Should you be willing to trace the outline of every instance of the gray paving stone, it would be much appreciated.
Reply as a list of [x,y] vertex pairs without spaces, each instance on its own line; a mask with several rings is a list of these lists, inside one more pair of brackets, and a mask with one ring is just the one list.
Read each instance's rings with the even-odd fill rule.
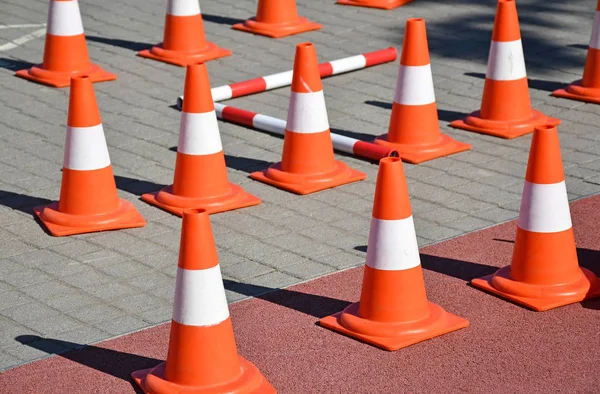
[[266,274],[273,271],[273,268],[251,260],[244,259],[237,264],[229,265],[221,268],[222,274],[241,280],[247,279]]
[[109,321],[105,321],[94,324],[95,328],[113,335],[118,335],[118,334],[131,332],[139,330],[147,326],[148,322],[136,317],[132,316],[123,316]]
[[324,275],[329,273],[334,272],[334,267],[329,266],[312,261],[309,260],[294,264],[283,267],[281,269],[283,272],[298,278],[305,280]]

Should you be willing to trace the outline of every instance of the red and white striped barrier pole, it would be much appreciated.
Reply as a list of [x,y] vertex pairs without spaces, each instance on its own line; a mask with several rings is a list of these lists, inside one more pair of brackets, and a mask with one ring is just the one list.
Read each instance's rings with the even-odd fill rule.
[[[271,90],[291,85],[293,70],[287,71],[245,81],[217,87],[211,89],[213,101],[217,102]],[[397,50],[392,47],[389,48],[367,53],[336,60],[320,64],[319,69],[321,78],[340,74],[365,68],[393,61],[397,58]],[[182,108],[183,100],[183,96],[180,96],[177,101],[178,107]]]
[[[263,115],[215,102],[214,105],[218,119],[283,136],[285,134],[286,124],[285,120]],[[377,161],[385,157],[398,157],[399,155],[397,151],[388,147],[381,146],[368,142],[344,136],[330,132],[331,137],[334,149],[346,153],[354,155],[361,158]]]

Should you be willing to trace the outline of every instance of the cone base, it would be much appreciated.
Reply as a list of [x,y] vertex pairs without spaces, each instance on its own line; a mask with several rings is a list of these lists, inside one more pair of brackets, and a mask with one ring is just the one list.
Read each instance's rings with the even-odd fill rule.
[[119,206],[116,211],[95,215],[76,215],[68,214],[58,211],[58,201],[46,206],[34,208],[34,213],[47,229],[54,236],[64,236],[111,230],[142,227],[146,225],[146,221],[133,205],[129,202],[123,199],[119,199]]
[[510,276],[510,266],[506,266],[495,273],[481,278],[473,279],[470,283],[475,287],[536,311],[544,311],[548,310],[600,296],[600,282],[594,273],[582,267],[580,281],[564,285],[534,285],[512,280]]
[[449,136],[445,134],[440,134],[440,141],[434,144],[422,145],[412,145],[395,143],[387,141],[388,134],[377,137],[374,141],[375,144],[388,147],[397,150],[402,160],[409,163],[416,164],[442,157],[469,150],[473,147],[469,144],[454,140]]
[[296,21],[285,23],[269,23],[259,22],[253,17],[242,23],[235,24],[231,27],[237,30],[265,36],[273,38],[279,38],[309,31],[317,30],[322,28],[322,25],[311,21],[303,17],[299,17]]
[[454,121],[450,123],[451,127],[507,139],[513,139],[533,132],[534,128],[541,125],[549,125],[556,126],[560,124],[561,120],[544,115],[541,111],[532,110],[531,116],[527,119],[511,121],[497,121],[480,118],[480,111],[475,111],[463,120]]
[[580,101],[585,102],[591,103],[600,104],[600,88],[590,88],[581,86],[581,81],[577,81],[564,89],[560,89],[553,92],[552,96]]
[[244,191],[240,186],[230,183],[230,190],[228,194],[224,195],[199,198],[191,198],[176,195],[172,193],[172,185],[168,186],[157,192],[142,194],[142,200],[150,204],[158,207],[177,216],[182,217],[184,210],[188,209],[201,208],[205,209],[210,214],[228,211],[258,205],[262,202],[259,198]]
[[185,67],[188,65],[213,60],[231,55],[232,51],[222,48],[211,42],[207,42],[207,46],[201,50],[193,51],[181,51],[164,49],[161,43],[148,50],[143,50],[138,52],[138,56],[151,59],[178,66]]
[[70,86],[71,77],[87,75],[93,83],[111,81],[117,79],[117,75],[111,73],[92,63],[90,69],[83,71],[59,72],[43,69],[42,65],[34,66],[28,69],[19,70],[14,75],[34,82],[53,87],[60,88]]
[[214,394],[219,393],[242,394],[275,394],[276,390],[253,364],[241,357],[240,358],[242,373],[239,378],[234,381],[217,386],[213,385],[203,387],[182,385],[167,381],[165,378],[165,362],[153,368],[132,372],[132,378],[135,382],[142,390],[145,394],[172,394],[176,393],[197,394]]
[[335,166],[333,170],[327,173],[311,174],[308,175],[285,172],[280,169],[281,162],[270,166],[267,170],[259,171],[249,174],[252,179],[259,181],[296,194],[304,195],[320,191],[342,185],[366,179],[366,174],[353,169],[348,166],[344,163],[339,161],[335,161]]
[[345,0],[338,0],[336,4],[347,5],[374,8],[390,10],[406,4],[411,2],[414,0],[377,0],[367,1]]
[[436,304],[429,302],[429,310],[430,314],[427,319],[402,323],[387,323],[371,321],[358,316],[359,303],[354,303],[341,312],[321,319],[318,323],[324,327],[388,351],[394,351],[456,330],[468,327],[469,321],[449,313]]

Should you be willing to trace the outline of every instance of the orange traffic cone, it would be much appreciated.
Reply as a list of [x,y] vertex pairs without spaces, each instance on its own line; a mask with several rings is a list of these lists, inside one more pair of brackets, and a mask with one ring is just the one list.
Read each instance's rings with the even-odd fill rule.
[[312,22],[305,18],[298,15],[295,0],[259,0],[258,5],[257,13],[255,17],[249,19],[244,22],[233,25],[233,29],[243,31],[275,38],[279,38],[304,32],[321,29],[322,25],[317,23]]
[[268,394],[277,392],[253,364],[238,355],[214,240],[208,214],[204,209],[184,211],[183,217],[173,314],[171,325],[167,360],[154,368],[133,372],[132,377],[145,393],[159,394],[178,393],[205,393]]
[[142,200],[159,207],[178,216],[182,215],[183,210],[193,208],[204,208],[211,214],[260,204],[261,200],[247,193],[239,186],[228,182],[227,170],[207,71],[205,64],[195,64],[187,66],[184,94],[186,98],[183,105],[175,171],[173,184],[162,189],[161,191],[142,195]]
[[575,82],[566,88],[557,90],[552,93],[553,96],[586,102],[600,104],[600,0],[597,4],[592,33],[585,65],[583,73],[583,79]]
[[535,126],[547,124],[559,125],[561,120],[549,117],[540,112],[531,108],[530,98],[516,5],[514,0],[498,0],[497,11],[494,26],[481,107],[479,111],[474,112],[465,119],[454,121],[449,125],[452,127],[508,139],[515,138],[533,132]]
[[337,4],[365,7],[383,9],[390,10],[411,2],[414,0],[338,0]]
[[498,270],[495,274],[472,280],[472,285],[537,311],[542,311],[600,296],[600,282],[592,272],[579,266],[570,213],[560,150],[558,132],[554,125],[536,126],[531,145],[511,265]]
[[97,65],[90,62],[79,8],[77,0],[51,0],[49,7],[44,55],[42,64],[31,68],[17,71],[15,75],[42,84],[59,88],[68,86],[72,76],[86,75],[91,82],[99,82],[115,80],[118,76],[104,70]]
[[53,236],[62,236],[108,230],[138,227],[142,227],[147,223],[131,203],[118,197],[107,146],[92,84],[91,78],[86,76],[78,76],[71,78],[68,120],[61,188],[59,201],[44,207],[34,207],[34,212]]
[[206,40],[199,0],[168,0],[163,42],[148,50],[138,52],[139,56],[156,60],[184,67],[190,64],[208,61],[231,55],[232,51],[218,47],[213,43]]
[[320,325],[378,347],[392,351],[468,326],[468,321],[447,312],[439,306],[428,301],[422,271],[406,181],[401,158],[384,158],[380,162],[373,207],[372,218],[360,302],[348,306],[344,311],[320,320]]
[[366,175],[349,167],[345,163],[335,160],[334,155],[327,114],[315,47],[310,43],[299,43],[296,48],[288,115],[284,137],[282,161],[271,166],[267,170],[250,173],[251,178],[295,193],[304,195],[345,184],[365,179]]
[[427,40],[425,21],[421,19],[411,18],[407,20],[394,101],[390,120],[388,133],[376,139],[374,143],[398,150],[403,160],[410,163],[418,163],[471,149],[471,145],[456,141],[449,136],[440,132]]

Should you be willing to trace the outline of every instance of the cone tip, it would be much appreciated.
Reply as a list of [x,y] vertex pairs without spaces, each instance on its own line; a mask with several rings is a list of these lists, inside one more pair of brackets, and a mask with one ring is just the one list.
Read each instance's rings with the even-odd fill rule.
[[380,160],[375,192],[372,216],[377,219],[390,220],[396,220],[408,218],[412,213],[410,205],[410,200],[405,177],[402,161],[400,157],[387,157]]
[[322,90],[322,84],[320,75],[316,49],[313,43],[309,42],[297,43],[294,63],[294,67],[292,84],[291,88],[293,93],[314,93]]
[[184,95],[186,98],[183,103],[182,112],[191,113],[204,113],[214,111],[214,106],[207,67],[204,62],[197,62],[186,65],[186,70],[184,91]]
[[190,219],[197,216],[207,215],[207,210],[203,208],[198,208],[200,209],[185,209],[183,212],[183,218],[187,218]]
[[548,131],[557,131],[557,127],[554,125],[548,124],[544,124],[546,125],[540,125],[535,127],[534,130],[541,133]]

